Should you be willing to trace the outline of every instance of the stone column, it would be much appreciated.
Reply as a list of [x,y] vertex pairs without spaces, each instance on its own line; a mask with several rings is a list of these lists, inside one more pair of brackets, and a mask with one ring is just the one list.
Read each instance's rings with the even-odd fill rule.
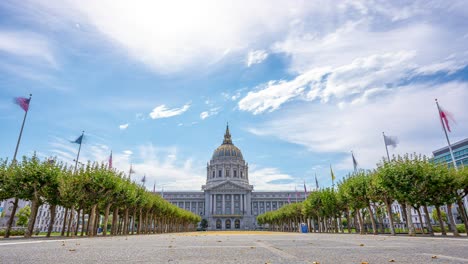
[[221,214],[223,214],[224,216],[225,212],[225,194],[222,194],[222,210]]
[[212,215],[216,214],[216,195],[214,194],[212,194],[212,199],[213,203],[212,208]]
[[231,214],[234,214],[235,210],[234,209],[234,194],[231,194]]
[[241,199],[240,204],[240,213],[242,216],[244,209],[244,194],[241,194],[240,201]]

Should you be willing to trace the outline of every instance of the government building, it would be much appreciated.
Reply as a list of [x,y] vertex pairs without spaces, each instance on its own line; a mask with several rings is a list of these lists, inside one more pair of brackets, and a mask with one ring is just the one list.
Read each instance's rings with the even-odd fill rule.
[[197,214],[208,221],[208,230],[230,230],[235,229],[250,230],[257,228],[256,216],[266,212],[276,210],[284,205],[294,202],[300,202],[304,200],[306,194],[303,192],[291,191],[254,191],[254,186],[249,184],[249,171],[248,164],[244,159],[241,150],[234,145],[232,141],[229,126],[227,126],[223,142],[218,148],[214,150],[211,160],[207,163],[206,184],[201,187],[201,191],[190,191],[186,192],[182,191],[166,192],[162,196],[167,200],[178,207]]

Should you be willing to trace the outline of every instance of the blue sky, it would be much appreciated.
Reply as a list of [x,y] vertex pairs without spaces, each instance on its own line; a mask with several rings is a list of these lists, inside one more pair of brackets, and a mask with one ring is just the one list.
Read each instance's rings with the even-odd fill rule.
[[241,150],[250,167],[250,180],[257,190],[290,190],[302,187],[304,179],[311,188],[316,173],[321,186],[331,186],[329,164],[339,179],[353,170],[350,151],[354,152],[361,168],[372,169],[385,154],[381,132],[398,137],[400,144],[389,152],[396,154],[417,152],[428,155],[445,144],[433,98],[456,118],[450,138],[454,142],[467,137],[468,125],[467,105],[468,97],[468,6],[465,1],[413,1],[409,4],[389,1],[279,1],[272,5],[270,1],[237,1],[233,3],[217,1],[139,1],[8,1],[0,1],[0,157],[12,158],[24,111],[12,103],[12,97],[34,94],[19,153],[24,155],[36,152],[42,157],[55,156],[71,164],[78,146],[70,143],[85,129],[81,160],[106,161],[112,149],[114,166],[126,172],[133,163],[136,181],[146,174],[148,189],[156,182],[158,190],[198,190],[206,177],[206,163],[221,141],[228,121],[234,142]]

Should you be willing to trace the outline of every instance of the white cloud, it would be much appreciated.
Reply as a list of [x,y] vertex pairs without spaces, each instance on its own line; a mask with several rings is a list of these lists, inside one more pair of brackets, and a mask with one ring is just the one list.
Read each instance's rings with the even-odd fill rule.
[[[113,167],[118,170],[124,172],[127,176],[131,163],[135,174],[132,174],[132,180],[140,183],[141,178],[146,174],[146,187],[151,190],[155,181],[158,191],[164,186],[164,190],[198,190],[205,183],[204,162],[201,162],[199,167],[194,165],[195,161],[190,158],[184,159],[180,159],[177,154],[178,150],[176,147],[157,147],[150,143],[135,147],[139,150],[135,153],[130,150],[126,150],[119,152],[115,151],[113,154]],[[88,160],[94,162],[101,162],[107,164],[110,152],[110,148],[107,145],[98,143],[87,143],[82,149],[80,156],[80,163],[86,164]],[[75,159],[77,150],[76,145],[70,143],[66,140],[58,138],[54,138],[51,143],[51,147],[50,154],[57,157],[58,160],[66,162],[69,164],[74,164],[73,159]]]
[[180,70],[190,67],[203,67],[215,63],[232,54],[244,54],[252,43],[267,42],[264,38],[287,30],[290,21],[298,17],[304,17],[310,8],[302,8],[307,4],[300,1],[286,1],[272,5],[268,0],[224,2],[209,0],[195,2],[189,1],[154,1],[146,0],[135,3],[124,1],[75,1],[55,2],[35,0],[16,7],[17,10],[26,9],[28,15],[38,16],[38,20],[46,20],[48,24],[63,28],[63,24],[67,24],[76,31],[75,22],[80,21],[80,28],[94,29],[98,34],[103,36],[117,47],[123,49],[133,58],[148,65],[157,71],[164,72],[171,72]]
[[49,65],[47,66],[57,67],[57,63],[53,53],[52,48],[49,42],[45,38],[38,34],[29,32],[13,31],[0,31],[0,52],[4,52],[13,55],[21,57],[29,61],[31,58],[36,60],[40,62],[46,62],[42,65]]
[[127,123],[125,124],[119,125],[119,129],[122,130],[126,130],[129,126],[129,124]]
[[390,151],[396,154],[411,153],[416,152],[430,155],[432,150],[442,147],[446,144],[444,136],[441,129],[434,98],[438,98],[442,105],[454,114],[458,122],[451,135],[452,141],[457,141],[467,136],[463,133],[468,130],[468,117],[466,113],[466,98],[468,98],[468,83],[451,82],[447,84],[437,85],[412,85],[392,90],[378,97],[358,103],[344,103],[341,109],[333,105],[320,103],[296,105],[272,115],[270,120],[249,129],[252,133],[263,136],[273,136],[288,142],[301,145],[313,152],[343,153],[348,157],[336,165],[338,169],[352,169],[350,150],[354,151],[361,166],[365,168],[373,168],[378,161],[385,155],[385,150],[382,137],[382,131],[391,136],[397,136],[400,141],[398,147]]
[[256,168],[255,166],[251,166],[249,176],[250,183],[254,185],[255,190],[266,190],[270,191],[279,190],[294,190],[294,178],[290,175],[283,173],[281,173],[279,169],[275,168]]
[[249,51],[249,53],[247,55],[246,63],[247,67],[249,67],[255,64],[258,64],[264,61],[268,57],[268,53],[264,50],[256,50],[254,51]]
[[161,105],[154,108],[152,112],[148,115],[153,119],[167,118],[183,114],[185,112],[190,108],[190,104],[187,104],[179,108],[175,108],[171,109],[167,108],[165,105]]
[[240,100],[238,104],[240,110],[252,112],[254,114],[277,110],[283,104],[294,99],[313,101],[319,98],[323,103],[333,99],[340,101],[352,101],[356,103],[365,100],[370,96],[374,96],[380,93],[384,93],[393,86],[397,86],[399,82],[417,75],[431,74],[436,72],[451,73],[462,68],[465,63],[449,63],[433,64],[426,66],[420,67],[412,61],[416,55],[412,52],[401,51],[393,53],[388,53],[353,59],[351,63],[334,67],[328,67],[314,68],[299,75],[290,81],[282,80],[269,82],[256,88]]
[[203,111],[205,112],[200,113],[200,118],[203,120],[211,116],[217,115],[219,110],[219,107],[215,108],[213,108],[208,111]]
[[128,156],[132,155],[134,153],[130,150],[124,150],[122,153]]

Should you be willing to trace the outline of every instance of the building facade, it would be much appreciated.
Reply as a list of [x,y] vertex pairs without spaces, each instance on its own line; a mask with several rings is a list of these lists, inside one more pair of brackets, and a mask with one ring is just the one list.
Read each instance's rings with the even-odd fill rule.
[[293,202],[299,202],[304,200],[306,195],[305,193],[293,191],[263,192],[254,192],[254,186],[249,184],[249,175],[248,164],[244,159],[241,150],[234,145],[231,138],[229,127],[227,127],[222,144],[215,150],[210,161],[207,164],[206,184],[201,187],[202,191],[196,192],[168,192],[164,193],[164,198],[173,204],[183,209],[198,214],[204,219],[208,220],[208,230],[224,230],[239,229],[246,230],[257,228],[256,216],[266,212],[276,210],[286,204]]
[[[454,158],[458,168],[468,166],[468,138],[459,141],[451,144],[452,149]],[[443,147],[437,150],[433,151],[433,162],[440,164],[446,164],[450,167],[453,167],[453,163],[451,154],[448,146]],[[459,215],[459,211],[458,204],[454,203],[452,207],[452,211],[454,218],[457,223],[461,223],[461,218]],[[468,211],[468,198],[466,195],[463,199],[463,203],[466,211]],[[442,209],[446,211],[445,205]]]
[[[465,139],[452,144],[451,145],[453,153],[457,167],[468,166],[468,138]],[[433,151],[434,161],[436,163],[447,163],[449,167],[450,166],[453,166],[452,159],[448,146],[443,147],[437,150]]]

